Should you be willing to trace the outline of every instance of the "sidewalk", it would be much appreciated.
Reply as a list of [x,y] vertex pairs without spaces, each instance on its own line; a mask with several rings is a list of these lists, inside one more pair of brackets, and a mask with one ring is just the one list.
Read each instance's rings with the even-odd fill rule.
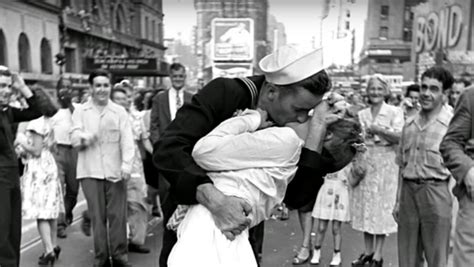
[[[289,267],[293,266],[291,262],[300,245],[301,239],[301,232],[297,214],[294,210],[290,215],[290,219],[286,221],[270,220],[265,223],[265,238],[264,242],[262,267]],[[63,249],[59,260],[54,266],[75,267],[91,266],[93,259],[93,248],[92,237],[86,237],[80,230],[80,221],[76,221],[68,230],[68,237],[65,239],[60,239],[59,244]],[[134,266],[153,267],[158,267],[158,257],[161,249],[162,233],[162,225],[161,221],[151,221],[149,226],[150,232],[147,238],[146,246],[151,249],[151,254],[139,254],[129,253],[129,262]],[[351,261],[358,257],[364,248],[363,239],[363,234],[354,230],[347,224],[343,224],[342,254],[343,262],[342,267],[351,267]],[[386,238],[384,249],[384,266],[398,266],[397,255],[397,246],[396,235],[392,234]],[[25,267],[36,266],[37,260],[43,249],[41,242],[38,242],[22,250],[21,267]],[[328,266],[331,259],[333,247],[332,234],[329,227],[323,246],[321,262],[320,267]],[[312,266],[307,263],[300,266]],[[452,266],[452,262],[447,266]]]

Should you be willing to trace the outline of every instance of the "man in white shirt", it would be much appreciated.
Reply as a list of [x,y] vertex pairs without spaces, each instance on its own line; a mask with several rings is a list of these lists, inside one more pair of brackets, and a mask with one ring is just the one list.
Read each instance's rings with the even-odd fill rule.
[[60,238],[67,238],[66,229],[69,224],[70,225],[73,219],[73,215],[72,211],[76,205],[79,187],[79,183],[76,178],[77,156],[77,150],[74,149],[71,144],[72,116],[74,109],[71,99],[72,99],[72,92],[71,83],[69,80],[59,79],[57,86],[57,91],[58,101],[61,107],[51,120],[52,128],[57,148],[54,155],[58,168],[58,173],[65,192],[64,198],[65,208],[65,214],[60,214],[58,221],[58,229],[57,236]]
[[89,82],[91,89],[91,100],[76,108],[72,116],[73,124],[71,136],[71,142],[74,147],[78,148],[77,177],[80,181],[88,204],[88,209],[91,217],[94,241],[95,257],[94,266],[107,266],[111,257],[113,266],[129,266],[128,261],[126,221],[127,217],[127,188],[126,184],[130,177],[134,155],[134,143],[132,129],[128,114],[125,109],[109,100],[111,88],[109,74],[102,70],[96,70],[89,75]]

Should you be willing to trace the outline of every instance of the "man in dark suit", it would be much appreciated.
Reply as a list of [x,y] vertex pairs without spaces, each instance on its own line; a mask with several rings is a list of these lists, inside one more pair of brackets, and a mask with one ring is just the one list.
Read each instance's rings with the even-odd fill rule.
[[[170,67],[169,71],[172,87],[168,90],[157,94],[153,99],[150,118],[150,139],[153,144],[157,143],[160,137],[171,122],[175,117],[177,111],[182,105],[191,102],[192,94],[184,90],[186,79],[186,69],[181,63],[173,63]],[[167,191],[168,184],[162,175],[159,173],[157,182],[149,185],[154,188],[150,192],[153,205],[152,212],[155,214],[164,213],[159,215],[161,215],[167,220],[173,211],[171,207],[167,208],[170,204],[170,201],[167,201],[168,189]],[[159,187],[163,206],[163,212],[159,212],[162,208],[158,206],[159,202],[155,201],[158,194],[157,188]],[[175,234],[173,232],[168,234]],[[166,228],[165,231],[169,231]]]
[[451,172],[456,181],[457,181],[453,191],[459,202],[459,209],[456,220],[453,254],[453,266],[457,267],[464,266],[474,266],[474,230],[473,226],[474,222],[474,116],[473,112],[474,106],[474,85],[465,90],[459,99],[456,105],[453,117],[449,125],[448,131],[445,136],[440,146],[440,151],[444,159],[444,164]]
[[169,73],[172,85],[170,89],[156,95],[153,99],[151,114],[150,137],[153,144],[157,142],[159,138],[167,127],[175,117],[177,110],[185,103],[190,103],[192,96],[192,94],[184,90],[186,79],[186,69],[181,63],[173,63],[170,67]]

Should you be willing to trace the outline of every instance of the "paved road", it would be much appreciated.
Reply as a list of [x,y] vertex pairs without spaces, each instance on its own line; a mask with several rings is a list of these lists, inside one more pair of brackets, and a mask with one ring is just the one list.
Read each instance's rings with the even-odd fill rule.
[[[297,250],[301,239],[301,233],[296,212],[290,212],[290,219],[286,221],[272,220],[266,222],[264,249],[262,267],[287,267],[292,266],[291,261]],[[54,266],[77,267],[91,266],[93,257],[93,246],[91,237],[87,237],[83,235],[79,228],[79,224],[77,223],[68,230],[68,238],[59,241],[59,245],[63,248],[59,261]],[[129,254],[130,263],[134,266],[154,267],[158,267],[158,257],[161,246],[161,241],[162,225],[160,223],[155,225],[148,236],[146,245],[153,251],[149,254]],[[343,241],[342,245],[343,267],[350,267],[350,262],[362,252],[363,248],[363,235],[351,229],[349,225],[343,225]],[[398,266],[397,260],[396,237],[394,234],[386,238],[384,253],[384,266]],[[29,247],[22,252],[22,258],[21,267],[27,267],[36,266],[37,258],[42,252],[42,247],[41,242]],[[329,266],[332,254],[332,234],[328,231],[323,247],[321,264],[318,266]],[[301,266],[311,266],[308,264]]]

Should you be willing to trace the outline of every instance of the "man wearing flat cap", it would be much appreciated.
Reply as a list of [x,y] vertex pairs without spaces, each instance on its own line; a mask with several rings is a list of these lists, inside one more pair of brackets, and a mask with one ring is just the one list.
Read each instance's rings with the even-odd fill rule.
[[[189,205],[199,203],[207,207],[213,215],[216,225],[228,236],[238,236],[249,224],[251,219],[246,216],[253,212],[250,207],[243,199],[225,195],[216,189],[204,170],[198,166],[191,156],[191,152],[196,142],[223,121],[231,117],[238,110],[258,107],[268,112],[269,119],[278,126],[283,126],[289,122],[303,122],[309,119],[309,111],[314,108],[314,114],[311,119],[311,128],[299,161],[299,171],[306,174],[295,177],[289,185],[291,192],[287,192],[285,201],[290,207],[297,208],[308,203],[315,197],[322,183],[321,174],[335,171],[343,167],[352,159],[352,155],[347,155],[347,158],[335,161],[328,152],[322,149],[323,140],[330,115],[328,102],[322,100],[323,96],[331,87],[330,79],[322,66],[322,50],[315,50],[307,52],[295,45],[287,45],[262,59],[259,65],[265,75],[245,78],[217,78],[206,85],[195,95],[190,103],[186,104],[178,111],[174,120],[154,145],[154,163],[162,174],[171,183],[170,196],[163,205],[164,221],[165,225],[178,204]],[[167,266],[167,258],[176,240],[176,233],[165,228],[163,238],[163,243],[160,259],[160,266]],[[256,257],[258,248],[255,244],[263,240],[252,240],[252,232],[250,238]],[[260,228],[261,233],[263,237],[263,228]]]

